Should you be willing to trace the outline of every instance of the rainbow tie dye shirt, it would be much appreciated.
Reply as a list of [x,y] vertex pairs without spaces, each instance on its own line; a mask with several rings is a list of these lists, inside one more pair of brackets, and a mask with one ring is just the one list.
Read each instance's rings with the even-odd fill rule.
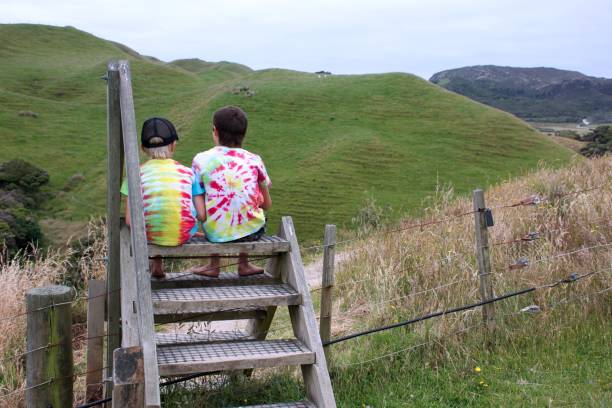
[[223,146],[217,146],[209,150],[198,154],[193,160],[192,168],[201,187],[205,190],[206,214],[207,218],[204,224],[204,229],[208,240],[212,242],[226,242],[245,237],[259,230],[265,226],[265,213],[259,206],[263,203],[263,196],[258,183],[265,183],[269,187],[271,183],[262,160],[259,156],[240,148],[230,148]]
[[[181,245],[190,239],[197,230],[196,213],[192,200],[192,196],[204,193],[196,179],[192,170],[171,159],[152,159],[141,165],[140,171],[147,239],[149,243],[165,246],[176,246]],[[124,179],[121,189],[121,194],[128,196],[127,179]]]

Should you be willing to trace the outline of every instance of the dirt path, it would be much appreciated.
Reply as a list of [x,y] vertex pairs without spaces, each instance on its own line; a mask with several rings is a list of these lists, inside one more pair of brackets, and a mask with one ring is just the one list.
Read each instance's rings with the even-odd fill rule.
[[[321,257],[304,267],[307,284],[312,288],[317,288],[321,286],[323,258]],[[226,331],[241,330],[246,327],[247,320],[237,320],[233,321],[217,321],[211,322],[206,326],[208,330],[215,331]],[[349,258],[350,252],[345,251],[335,253],[335,271],[339,269],[340,264],[344,262]]]

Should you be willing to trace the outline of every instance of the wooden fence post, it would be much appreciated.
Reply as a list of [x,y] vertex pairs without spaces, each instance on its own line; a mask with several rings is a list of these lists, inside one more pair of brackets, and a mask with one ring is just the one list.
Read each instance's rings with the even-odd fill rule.
[[107,131],[108,135],[107,142],[108,157],[107,168],[107,248],[106,286],[107,292],[107,333],[117,333],[117,335],[107,337],[105,362],[107,369],[104,374],[105,388],[105,396],[109,398],[112,394],[112,381],[108,382],[113,372],[113,351],[121,346],[121,328],[120,321],[121,317],[120,284],[120,211],[121,198],[120,193],[121,175],[123,164],[123,152],[122,129],[120,106],[120,83],[117,60],[108,63],[107,79],[108,83],[107,98]]
[[[485,204],[484,193],[482,189],[473,190],[473,204],[475,223],[476,252],[478,264],[479,278],[480,283],[479,290],[482,302],[494,297],[491,278],[490,250],[488,241],[487,210]],[[492,302],[483,306],[482,310],[483,316],[483,320],[490,333],[494,331],[496,326],[495,317],[495,306]]]
[[28,290],[26,294],[27,320],[27,330],[26,385],[28,389],[26,393],[26,404],[28,408],[51,408],[71,407],[73,403],[73,366],[72,343],[72,310],[73,290],[67,286],[52,285]]
[[139,346],[131,346],[133,347],[121,348],[114,350],[113,381],[114,385],[112,397],[112,407],[117,408],[128,408],[132,407],[136,408],[145,406],[144,390],[144,372],[142,348]]
[[[87,324],[87,357],[86,392],[86,401],[91,402],[102,398],[103,390],[103,357],[104,327],[106,284],[103,280],[90,279],[88,282],[88,297]],[[113,336],[110,332],[108,337]]]
[[[323,344],[331,339],[331,327],[333,300],[334,272],[336,233],[336,225],[326,225],[324,235],[324,244],[323,267],[321,293],[320,318],[320,336]],[[329,347],[325,347],[324,350],[328,366],[330,362],[331,351]]]

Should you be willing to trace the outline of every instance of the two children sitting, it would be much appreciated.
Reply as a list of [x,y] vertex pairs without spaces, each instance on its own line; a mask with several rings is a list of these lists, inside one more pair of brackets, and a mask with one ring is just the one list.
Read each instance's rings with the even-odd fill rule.
[[[266,221],[264,211],[271,207],[269,188],[271,184],[262,159],[258,156],[242,148],[248,125],[247,116],[240,108],[229,106],[217,110],[213,117],[213,139],[215,147],[194,156],[191,170],[172,159],[178,139],[177,132],[171,122],[162,118],[151,118],[144,122],[141,135],[142,148],[149,158],[140,168],[146,230],[148,243],[165,246],[178,246],[201,234],[198,230],[198,221],[202,222],[204,233],[209,241],[218,243],[255,241],[262,237],[265,231]],[[191,269],[193,273],[211,277],[219,277],[220,269],[219,257],[214,255],[208,265]],[[264,269],[250,264],[246,254],[239,254],[238,274],[245,276],[262,273]],[[163,264],[160,258],[153,258],[150,263],[150,269],[153,277],[164,278]],[[120,191],[127,197],[127,184],[125,180]],[[126,198],[126,222],[129,226],[129,210]]]

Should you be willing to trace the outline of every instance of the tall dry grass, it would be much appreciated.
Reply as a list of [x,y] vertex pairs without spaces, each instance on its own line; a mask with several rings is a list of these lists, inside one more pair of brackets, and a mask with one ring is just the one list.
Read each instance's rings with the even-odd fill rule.
[[[541,205],[493,209],[495,226],[489,229],[491,246],[492,284],[497,295],[528,287],[544,285],[566,278],[572,274],[597,273],[572,284],[568,289],[555,288],[538,290],[536,294],[497,303],[496,308],[502,328],[504,315],[516,313],[520,307],[534,302],[546,312],[553,304],[566,298],[590,298],[584,305],[585,313],[590,310],[610,315],[610,292],[596,293],[610,287],[612,282],[612,156],[591,160],[576,160],[569,167],[557,170],[543,167],[533,172],[490,189],[485,193],[487,206],[493,208],[515,203],[536,193],[544,199]],[[479,301],[479,280],[475,252],[474,215],[466,215],[445,223],[397,232],[371,231],[369,239],[345,249],[351,256],[338,271],[333,332],[337,335],[363,328],[377,326],[443,309]],[[441,189],[427,202],[423,218],[404,220],[403,227],[456,216],[473,210],[471,198],[455,198],[452,189]],[[460,314],[448,315],[426,325],[413,325],[417,332],[424,330],[442,337],[480,321],[480,309],[475,309]],[[540,232],[540,239],[532,242],[510,242],[530,232]],[[531,265],[522,269],[510,269],[509,265],[521,257],[529,259]],[[567,252],[574,252],[566,256],[558,256]]]
[[[19,254],[10,259],[0,258],[0,287],[3,291],[0,303],[0,407],[18,407],[23,405],[25,381],[25,358],[22,354],[25,350],[26,309],[25,304],[25,295],[29,288],[68,282],[75,285],[76,292],[86,293],[87,281],[92,278],[101,278],[104,274],[104,258],[106,253],[105,232],[104,225],[100,219],[92,219],[88,225],[86,238],[80,244],[60,249],[53,249],[45,251],[35,248],[28,254]],[[77,323],[84,318],[85,303],[81,301],[74,304],[74,318]],[[75,360],[78,365],[82,359],[81,352],[77,348]],[[2,396],[10,394],[7,398]]]

